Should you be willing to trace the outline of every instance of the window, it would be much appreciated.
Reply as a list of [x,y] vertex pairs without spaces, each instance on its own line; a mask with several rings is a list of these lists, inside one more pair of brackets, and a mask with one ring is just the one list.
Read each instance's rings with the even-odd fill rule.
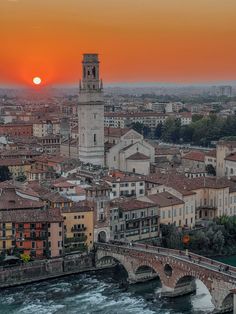
[[94,140],[93,138],[94,144],[95,145],[96,145],[97,139],[96,134],[94,134]]
[[140,194],[143,194],[144,192],[143,188],[142,190],[141,188],[139,191]]
[[174,207],[173,212],[173,216],[176,217],[176,209]]
[[32,242],[32,249],[35,248],[35,242]]

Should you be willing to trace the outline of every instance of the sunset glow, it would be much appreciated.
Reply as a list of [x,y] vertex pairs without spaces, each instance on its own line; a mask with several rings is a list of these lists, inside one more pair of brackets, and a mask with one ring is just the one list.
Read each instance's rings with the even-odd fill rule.
[[38,68],[45,74],[44,85],[63,83],[77,83],[81,75],[80,70],[81,55],[85,52],[99,52],[101,63],[101,72],[105,82],[145,82],[186,82],[228,80],[236,80],[236,64],[235,60],[236,42],[236,0],[230,0],[157,0],[93,0],[87,1],[69,0],[17,0],[13,1],[1,0],[0,5],[1,18],[0,23],[1,46],[0,53],[0,83],[14,83],[26,85],[30,85]]
[[33,83],[36,85],[40,85],[42,81],[40,77],[34,77],[33,79]]

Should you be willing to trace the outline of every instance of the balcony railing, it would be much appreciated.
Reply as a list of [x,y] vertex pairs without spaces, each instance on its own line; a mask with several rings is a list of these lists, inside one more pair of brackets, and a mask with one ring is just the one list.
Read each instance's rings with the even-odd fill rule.
[[71,232],[82,232],[86,230],[88,228],[84,227],[72,227],[71,230]]
[[67,244],[78,242],[85,242],[87,240],[87,236],[82,236],[80,237],[66,238],[65,237],[64,243]]

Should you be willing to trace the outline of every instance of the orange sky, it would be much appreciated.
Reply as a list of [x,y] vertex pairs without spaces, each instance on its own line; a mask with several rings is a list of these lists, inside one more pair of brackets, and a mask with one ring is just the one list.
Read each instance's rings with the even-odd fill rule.
[[32,76],[41,76],[45,84],[68,83],[76,83],[80,77],[81,54],[85,52],[99,52],[101,61],[102,75],[105,82],[138,82],[142,81],[177,82],[228,80],[236,80],[236,0],[0,0],[0,83],[6,83],[31,84]]

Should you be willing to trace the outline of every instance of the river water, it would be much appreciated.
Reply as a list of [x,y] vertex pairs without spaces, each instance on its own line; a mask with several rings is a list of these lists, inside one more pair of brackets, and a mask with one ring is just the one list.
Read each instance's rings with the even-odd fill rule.
[[201,314],[211,312],[213,308],[210,300],[210,296],[206,288],[201,282],[197,282],[197,290],[196,294],[170,300],[168,299],[161,299],[157,296],[160,289],[160,284],[157,279],[146,283],[130,285],[126,291],[121,287],[120,282],[123,276],[122,272],[116,269],[95,273],[75,275],[34,284],[8,289],[2,290],[0,296],[0,314],[66,314],[88,314],[92,313],[111,314],[177,314],[187,313]]

